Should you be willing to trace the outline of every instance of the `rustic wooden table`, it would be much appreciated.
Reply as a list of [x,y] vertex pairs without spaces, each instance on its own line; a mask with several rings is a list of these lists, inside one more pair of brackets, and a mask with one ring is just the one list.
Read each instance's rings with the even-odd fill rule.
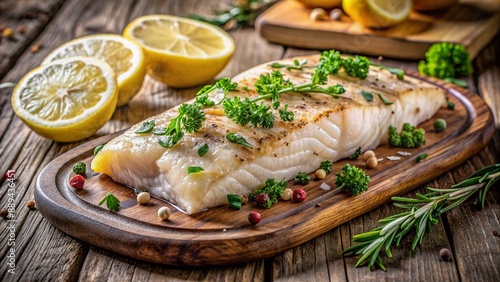
[[[32,199],[36,179],[41,170],[54,158],[82,143],[61,144],[40,137],[23,124],[14,114],[10,102],[10,89],[0,90],[0,182],[0,208],[8,204],[7,182],[3,172],[14,169],[18,178],[15,184],[16,217],[14,234],[11,221],[0,220],[0,281],[106,281],[229,280],[240,281],[244,280],[345,281],[380,281],[384,280],[437,281],[498,281],[500,277],[500,237],[494,235],[495,231],[500,233],[500,189],[493,189],[488,196],[485,209],[477,210],[468,202],[442,216],[439,223],[416,251],[410,252],[410,242],[406,241],[393,252],[394,258],[386,260],[387,272],[354,267],[357,258],[341,256],[341,250],[352,245],[352,236],[375,227],[379,219],[397,212],[396,208],[388,204],[329,231],[325,234],[275,257],[235,266],[204,268],[174,267],[144,262],[95,247],[66,235],[53,226],[36,210],[28,210],[26,202]],[[0,4],[0,26],[14,29],[13,38],[0,38],[0,78],[2,82],[19,80],[25,73],[39,64],[45,55],[60,44],[74,38],[93,33],[121,33],[126,24],[136,17],[146,14],[163,13],[183,16],[195,13],[207,15],[222,4],[214,0],[184,0],[158,1],[136,0],[113,1],[71,0],[2,0]],[[93,138],[115,132],[192,97],[198,88],[178,90],[170,88],[148,78],[141,92],[126,106],[117,109],[112,119]],[[219,76],[232,76],[248,68],[268,61],[312,52],[270,44],[258,36],[254,29],[245,28],[231,31],[236,43],[234,58]],[[500,110],[500,36],[497,36],[474,60],[475,72],[468,80],[469,89],[483,96],[494,108],[497,116]],[[464,179],[477,169],[500,161],[500,131],[497,130],[492,141],[481,153],[429,183],[432,187],[447,187]],[[416,61],[384,60],[385,64],[416,70]],[[10,246],[8,242],[15,242],[15,274],[8,273],[10,267],[7,263]],[[440,261],[438,252],[443,247],[452,250],[453,262]],[[408,195],[424,190],[425,184]],[[36,52],[32,48],[41,44],[41,48]]]

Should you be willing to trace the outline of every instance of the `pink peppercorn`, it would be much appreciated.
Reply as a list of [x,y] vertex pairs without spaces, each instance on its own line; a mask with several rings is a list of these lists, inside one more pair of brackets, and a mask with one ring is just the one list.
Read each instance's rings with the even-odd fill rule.
[[306,192],[302,189],[295,189],[293,193],[293,202],[299,203],[304,201],[306,198]]
[[261,221],[262,217],[261,217],[260,213],[254,211],[250,212],[250,213],[248,217],[249,222],[253,225],[257,224]]

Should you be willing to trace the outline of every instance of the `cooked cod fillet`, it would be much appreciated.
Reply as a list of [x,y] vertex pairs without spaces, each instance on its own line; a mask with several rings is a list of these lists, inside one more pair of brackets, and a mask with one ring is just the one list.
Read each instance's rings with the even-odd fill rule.
[[[317,169],[322,161],[329,160],[334,161],[350,156],[359,146],[364,150],[375,148],[388,139],[388,127],[392,125],[400,129],[405,122],[416,125],[432,117],[445,102],[445,93],[435,86],[407,76],[401,81],[387,71],[372,66],[365,80],[347,76],[344,72],[329,76],[328,85],[342,84],[346,91],[337,99],[321,93],[288,93],[281,95],[281,105],[288,104],[288,109],[294,112],[295,118],[294,122],[284,122],[277,118],[272,129],[255,128],[250,126],[242,127],[226,117],[220,107],[205,109],[206,119],[198,133],[186,134],[174,148],[166,149],[159,145],[157,135],[133,133],[142,123],[137,124],[105,145],[93,160],[91,166],[94,171],[109,175],[115,181],[134,188],[149,190],[151,194],[166,199],[190,215],[227,202],[227,194],[247,195],[259,187],[269,178],[291,180],[300,172],[311,172]],[[245,72],[232,79],[239,83],[238,90],[230,92],[228,96],[259,96],[252,88],[260,74],[273,72],[272,68],[262,64]],[[281,69],[282,73],[295,84],[309,83],[313,71],[288,71]],[[146,120],[156,120],[156,126],[167,127],[170,120],[177,115],[177,108],[173,108]],[[225,136],[230,132],[238,133],[253,145],[253,149],[229,142]],[[209,152],[203,157],[198,156],[197,149],[205,144],[209,145]],[[361,95],[361,90],[374,93],[374,98],[370,103]],[[188,166],[201,166],[204,172],[188,174]],[[394,104],[386,106],[375,94],[379,93]],[[310,63],[316,64],[319,56],[306,57]],[[293,58],[280,62],[293,64]],[[245,85],[250,91],[241,90]]]

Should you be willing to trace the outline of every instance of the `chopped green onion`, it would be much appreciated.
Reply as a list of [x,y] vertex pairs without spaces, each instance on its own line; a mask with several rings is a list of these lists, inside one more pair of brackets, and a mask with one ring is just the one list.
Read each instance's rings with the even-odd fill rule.
[[416,162],[420,162],[425,159],[426,159],[428,155],[427,153],[422,153],[424,154],[420,154],[418,157],[417,155]]
[[188,169],[188,174],[200,172],[204,171],[205,170],[201,167],[197,166],[189,166]]
[[394,103],[390,101],[389,101],[383,96],[379,93],[377,94],[378,96],[382,101],[385,105],[390,105]]
[[202,157],[208,152],[209,148],[208,144],[204,144],[204,145],[200,147],[197,151],[198,155],[201,157]]
[[104,144],[99,144],[101,145],[96,146],[94,150],[94,156],[96,156],[100,150],[104,147]]
[[241,196],[234,194],[227,194],[227,198],[229,207],[240,210],[241,208],[241,200],[242,200]]
[[369,102],[373,100],[373,94],[371,92],[363,91],[362,89],[361,93],[362,95],[366,100],[367,101]]

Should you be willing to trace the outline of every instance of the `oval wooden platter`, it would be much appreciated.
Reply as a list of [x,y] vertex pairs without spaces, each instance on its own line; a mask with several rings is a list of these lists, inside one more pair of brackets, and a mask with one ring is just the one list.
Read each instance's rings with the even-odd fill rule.
[[[76,192],[68,185],[73,164],[82,160],[89,168],[95,147],[117,136],[120,132],[91,141],[60,156],[47,165],[37,179],[35,197],[39,211],[54,225],[69,235],[100,247],[134,258],[163,264],[199,266],[234,264],[272,256],[301,244],[339,225],[365,213],[389,201],[391,197],[402,194],[433,179],[461,163],[478,152],[491,140],[494,130],[494,125],[491,112],[478,95],[434,79],[423,78],[414,73],[408,74],[434,84],[446,90],[449,98],[456,105],[454,111],[442,109],[430,120],[418,126],[426,130],[427,145],[412,149],[391,148],[386,145],[375,149],[378,158],[383,158],[376,169],[365,169],[372,180],[366,193],[356,196],[339,193],[334,184],[335,174],[346,162],[365,168],[362,160],[344,160],[334,163],[334,171],[322,180],[314,180],[306,186],[289,183],[288,187],[306,189],[307,199],[301,204],[281,201],[270,209],[259,209],[249,204],[243,206],[241,210],[235,210],[224,205],[190,216],[179,211],[167,202],[153,198],[146,206],[138,205],[133,190],[114,182],[107,176],[88,171],[84,190]],[[115,213],[98,204],[109,191],[122,201],[119,211]],[[448,124],[447,129],[439,134],[433,131],[433,123],[436,118],[444,118]],[[163,206],[169,206],[173,212],[169,220],[161,222],[156,211]],[[247,218],[251,210],[259,210],[263,219],[258,225],[250,225]],[[416,157],[424,152],[428,154],[427,160],[417,163]],[[320,188],[323,181],[333,187],[328,192]],[[401,160],[394,161],[388,160],[387,156],[398,156]],[[411,156],[400,156],[397,151],[410,152]]]

